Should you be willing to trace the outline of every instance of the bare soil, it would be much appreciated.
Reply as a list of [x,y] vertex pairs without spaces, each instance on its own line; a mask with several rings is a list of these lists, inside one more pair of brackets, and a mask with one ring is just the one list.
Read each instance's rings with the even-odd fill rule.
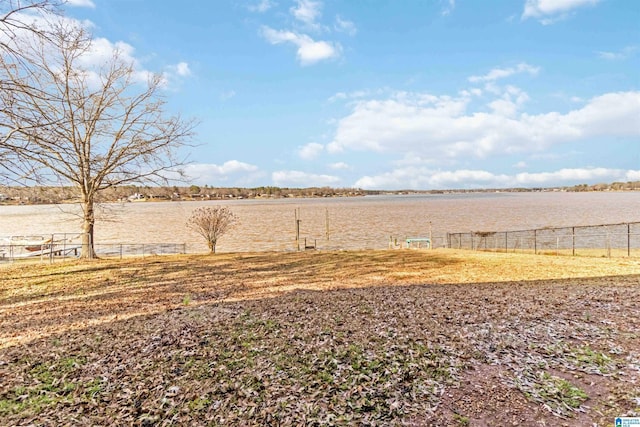
[[616,416],[640,416],[640,260],[471,252],[447,250],[402,250],[240,254],[165,257],[5,267],[0,272],[0,425],[448,425],[491,426],[612,425]]

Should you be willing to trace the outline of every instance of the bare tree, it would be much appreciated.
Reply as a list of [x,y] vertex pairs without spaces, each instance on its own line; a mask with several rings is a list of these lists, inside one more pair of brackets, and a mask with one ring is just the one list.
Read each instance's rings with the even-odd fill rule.
[[205,239],[209,248],[211,253],[215,253],[218,239],[228,232],[238,220],[237,216],[227,207],[215,206],[217,207],[201,207],[194,210],[187,222],[187,226],[196,232]]
[[22,40],[21,51],[28,52],[30,62],[38,65],[26,71],[14,62],[3,62],[0,67],[3,78],[0,82],[0,122],[5,123],[5,134],[0,143],[23,173],[37,173],[38,182],[53,182],[76,186],[80,193],[83,219],[82,259],[95,257],[94,247],[95,205],[97,195],[104,190],[118,185],[165,182],[168,177],[176,177],[183,162],[176,156],[179,148],[187,144],[192,135],[195,124],[178,116],[168,116],[165,112],[165,102],[161,95],[164,79],[162,75],[141,74],[121,51],[116,50],[97,67],[88,60],[95,43],[83,28],[68,20],[59,19],[48,23],[47,38],[35,37]]

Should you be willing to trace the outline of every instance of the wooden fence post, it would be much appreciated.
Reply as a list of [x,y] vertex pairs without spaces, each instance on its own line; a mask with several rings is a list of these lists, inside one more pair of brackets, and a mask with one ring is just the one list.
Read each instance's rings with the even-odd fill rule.
[[300,214],[300,208],[296,208],[294,212],[295,212],[295,227],[296,239],[297,251],[300,251],[300,221],[301,223]]
[[326,232],[326,240],[329,241],[330,237],[329,219],[329,215],[328,208],[326,208],[325,213]]

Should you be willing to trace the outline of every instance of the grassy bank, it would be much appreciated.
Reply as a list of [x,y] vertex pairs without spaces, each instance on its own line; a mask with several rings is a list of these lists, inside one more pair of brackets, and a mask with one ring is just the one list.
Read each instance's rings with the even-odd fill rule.
[[163,257],[86,263],[13,267],[0,270],[0,414],[3,424],[274,425],[342,425],[352,423],[374,425],[471,425],[560,425],[612,425],[614,416],[640,413],[640,261],[631,259],[582,258],[472,252],[406,251],[322,252]]

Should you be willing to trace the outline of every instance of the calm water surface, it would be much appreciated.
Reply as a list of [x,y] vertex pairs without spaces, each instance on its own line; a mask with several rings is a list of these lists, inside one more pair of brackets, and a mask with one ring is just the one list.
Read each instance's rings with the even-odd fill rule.
[[[446,232],[477,231],[499,231],[640,221],[640,192],[604,193],[493,193],[362,197],[352,198],[253,200],[193,202],[144,202],[103,205],[96,227],[95,236],[97,244],[116,243],[186,243],[189,252],[204,251],[206,247],[195,233],[186,228],[185,224],[193,209],[202,206],[226,205],[239,217],[239,224],[219,241],[218,251],[248,251],[295,250],[295,210],[299,207],[301,221],[300,236],[310,242],[316,239],[319,249],[380,249],[388,247],[389,238],[421,237],[428,236],[430,224],[436,245],[440,245]],[[44,234],[79,231],[78,207],[70,205],[40,205],[36,206],[0,206],[0,236]],[[330,236],[327,241],[327,213]]]

